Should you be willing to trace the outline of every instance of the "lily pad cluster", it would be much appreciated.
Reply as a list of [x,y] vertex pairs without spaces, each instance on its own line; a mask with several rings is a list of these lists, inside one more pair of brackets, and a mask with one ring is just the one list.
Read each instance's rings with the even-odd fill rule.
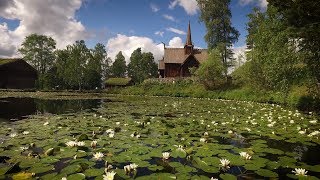
[[185,98],[153,97],[119,96],[117,101],[103,103],[101,107],[92,112],[85,111],[78,113],[54,115],[43,114],[32,116],[23,120],[10,123],[1,123],[0,136],[0,179],[10,178],[15,179],[23,178],[28,179],[36,178],[47,179],[101,179],[105,178],[124,179],[226,179],[248,178],[252,179],[261,178],[300,178],[317,179],[320,175],[320,157],[316,154],[320,148],[320,121],[318,116],[313,113],[304,113],[291,109],[287,109],[277,105],[238,101]]

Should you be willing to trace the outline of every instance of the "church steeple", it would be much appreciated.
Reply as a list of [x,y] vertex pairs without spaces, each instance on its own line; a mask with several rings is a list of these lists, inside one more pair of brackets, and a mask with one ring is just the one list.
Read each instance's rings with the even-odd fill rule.
[[189,20],[188,29],[186,41],[186,43],[184,47],[185,51],[185,54],[191,54],[193,51],[193,47],[194,47],[192,43],[191,32],[191,27],[190,22]]
[[191,33],[191,29],[190,22],[189,20],[188,29],[186,43],[186,45],[190,46],[194,45],[192,43]]

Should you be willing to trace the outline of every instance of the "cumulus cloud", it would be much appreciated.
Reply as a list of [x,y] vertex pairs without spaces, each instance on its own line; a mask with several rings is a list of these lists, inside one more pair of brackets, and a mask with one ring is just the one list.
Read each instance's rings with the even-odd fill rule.
[[257,5],[261,8],[265,8],[264,9],[266,8],[268,4],[267,0],[240,0],[240,2],[239,0],[240,4],[244,6],[249,4],[253,4]]
[[172,16],[165,14],[164,13],[163,17],[168,20],[173,21],[175,21],[175,18]]
[[199,9],[198,4],[196,0],[173,0],[169,5],[169,9],[174,9],[177,5],[181,6],[185,10],[187,14],[192,15],[198,14],[197,13]]
[[122,52],[126,59],[126,62],[129,63],[130,55],[131,57],[132,52],[138,48],[142,48],[142,52],[152,52],[154,56],[156,62],[163,57],[163,45],[160,43],[156,43],[151,39],[147,37],[135,36],[128,36],[120,34],[119,33],[116,37],[109,39],[106,46],[108,55],[114,60],[115,56],[117,55],[119,51],[123,51]]
[[181,38],[179,37],[176,37],[172,38],[169,42],[169,47],[172,48],[180,48],[184,47],[184,44]]
[[158,35],[162,37],[163,37],[164,33],[163,31],[157,31],[153,34]]
[[153,12],[157,12],[161,9],[155,4],[151,3],[150,6],[150,7],[152,11]]
[[165,30],[181,35],[185,35],[187,33],[183,31],[172,27],[170,27]]
[[0,40],[0,56],[5,57],[9,57],[13,54],[15,53],[16,47],[11,43],[13,39],[13,36],[8,29],[7,25],[6,23],[2,23],[1,25],[0,23],[0,35],[1,33]]
[[[126,58],[126,62],[129,63],[132,52],[138,48],[142,48],[142,52],[152,52],[154,56],[155,62],[158,63],[158,60],[162,59],[164,54],[164,51],[163,44],[154,42],[153,40],[147,37],[135,36],[129,36],[121,34],[118,34],[116,37],[109,39],[106,46],[108,55],[113,61],[120,50],[125,57]],[[169,42],[169,48],[180,48],[184,46],[184,45],[181,38],[179,37],[173,37]]]
[[[30,1],[22,0],[9,0],[7,4],[3,3],[0,8],[4,8],[4,10],[0,12],[0,16],[6,19],[20,20],[19,25],[15,30],[8,30],[3,24],[2,27],[0,41],[5,41],[8,37],[13,39],[6,46],[15,47],[15,51],[10,51],[12,57],[16,51],[25,37],[33,33],[48,35],[54,38],[57,42],[57,48],[63,48],[67,45],[72,43],[77,40],[86,38],[87,36],[86,30],[82,23],[76,20],[75,15],[76,11],[81,7],[82,1],[80,0],[70,0],[66,1],[56,0],[34,0]],[[0,56],[8,55],[9,53],[2,50],[4,48],[2,42],[0,45]]]

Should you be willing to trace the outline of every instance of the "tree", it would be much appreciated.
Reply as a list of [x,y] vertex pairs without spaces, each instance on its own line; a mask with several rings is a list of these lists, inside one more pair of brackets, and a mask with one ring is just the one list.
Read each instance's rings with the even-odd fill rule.
[[105,46],[99,43],[98,43],[92,51],[91,49],[91,55],[89,60],[86,64],[85,75],[85,79],[86,89],[92,89],[101,88],[102,83],[103,65],[108,66],[108,64],[103,64],[105,63],[107,58],[107,54],[105,48]]
[[56,43],[55,40],[50,37],[44,35],[32,34],[28,36],[27,36],[22,44],[20,49],[19,50],[20,53],[24,56],[23,58],[27,61],[41,74],[43,74],[51,68],[53,64],[54,60],[54,53],[53,53],[56,47]]
[[202,84],[208,89],[215,89],[220,87],[226,83],[227,81],[226,76],[224,76],[225,68],[226,68],[223,64],[221,60],[221,53],[219,49],[214,49],[210,51],[209,55],[208,60],[202,63],[196,72],[196,75],[199,79]]
[[297,41],[301,51],[305,53],[304,59],[307,65],[309,70],[314,78],[318,84],[318,88],[320,91],[320,4],[319,0],[269,0],[270,5],[276,7],[278,12],[284,17],[283,20],[287,22],[289,26],[293,29],[293,33],[294,37]]
[[[200,21],[204,22],[206,26],[207,32],[206,31],[205,39],[208,44],[209,51],[222,45],[221,53],[222,55],[222,61],[225,67],[229,66],[228,60],[231,58],[233,54],[231,48],[233,43],[237,41],[239,36],[239,32],[231,25],[231,12],[229,8],[230,0],[197,0],[201,10]],[[224,74],[227,75],[227,67]]]
[[142,82],[146,79],[154,77],[157,77],[158,73],[157,72],[157,65],[154,61],[154,58],[152,53],[150,52],[146,53],[142,53],[141,50],[141,48],[138,48],[132,53],[130,58],[130,62],[128,65],[128,76],[132,78],[133,82],[137,83],[141,83]]
[[301,78],[301,74],[304,70],[304,66],[300,59],[301,54],[297,52],[297,49],[295,44],[295,40],[291,37],[292,31],[288,26],[286,22],[282,20],[283,16],[277,12],[275,8],[269,5],[267,12],[263,13],[255,11],[249,17],[249,23],[255,24],[255,31],[249,31],[250,42],[253,42],[253,47],[249,53],[248,58],[249,62],[246,67],[249,72],[248,83],[257,88],[268,90],[282,91],[287,95],[292,85],[293,85]]
[[39,75],[38,83],[37,83],[40,88],[44,88],[45,74],[48,71],[53,67],[54,59],[55,59],[54,55],[54,51],[56,47],[56,43],[54,39],[44,35],[32,34],[28,36],[27,36],[21,46],[21,47],[18,51],[22,54],[24,59],[28,62],[38,71]]
[[111,73],[113,77],[125,77],[126,75],[127,68],[125,58],[122,54],[121,50],[116,56],[114,63],[112,65],[111,69]]
[[87,84],[85,80],[87,64],[90,60],[92,57],[90,51],[85,44],[85,41],[81,40],[82,41],[76,41],[75,44],[67,46],[66,50],[59,50],[57,56],[57,63],[58,71],[59,75],[63,78],[65,83],[68,85],[65,85],[69,88],[82,90],[83,86]]

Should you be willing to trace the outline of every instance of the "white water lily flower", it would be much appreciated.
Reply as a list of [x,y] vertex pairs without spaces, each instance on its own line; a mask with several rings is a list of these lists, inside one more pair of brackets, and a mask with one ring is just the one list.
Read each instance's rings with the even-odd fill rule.
[[200,142],[206,142],[206,138],[200,138]]
[[93,154],[93,158],[99,161],[103,159],[102,158],[104,157],[104,154],[100,152]]
[[129,135],[132,137],[135,137],[135,135],[133,134]]
[[67,141],[69,142],[65,143],[68,147],[73,147],[77,146],[77,142],[75,141]]
[[163,159],[165,159],[166,160],[170,158],[170,153],[168,152],[164,152],[162,153]]
[[299,168],[295,168],[295,170],[291,172],[295,173],[295,175],[300,176],[308,176],[306,175],[308,171],[304,170],[306,169]]
[[107,134],[112,133],[110,134],[114,133],[114,130],[113,129],[110,129],[106,130],[106,132]]
[[67,180],[67,178],[66,177],[62,177],[61,180]]
[[103,180],[113,180],[116,173],[117,172],[111,171],[113,172],[107,172],[106,175],[103,175]]
[[16,137],[18,135],[15,133],[13,133],[9,135],[11,138]]
[[132,170],[131,169],[130,165],[126,165],[125,167],[124,165],[124,170],[127,174],[128,173]]
[[116,122],[116,125],[120,125],[120,122]]
[[23,131],[22,134],[24,135],[28,135],[29,133],[29,131]]
[[250,160],[251,158],[251,156],[246,152],[240,152],[240,154],[239,152],[240,156],[247,160]]
[[183,151],[184,152],[185,151],[183,146],[182,145],[178,145],[178,147],[177,151]]
[[50,123],[48,122],[46,122],[42,125],[46,126]]
[[297,132],[300,134],[306,134],[306,130],[304,130],[302,131]]
[[79,141],[78,143],[77,141],[77,146],[82,147],[80,146],[85,146],[85,142],[83,141]]
[[20,150],[25,151],[23,150],[28,150],[30,148],[28,147],[20,147]]
[[212,178],[209,180],[219,180],[216,178],[210,177]]
[[110,133],[109,136],[109,138],[114,138],[114,133]]
[[230,130],[229,129],[228,134],[232,134],[233,132],[234,131]]
[[204,132],[204,136],[208,136],[209,135],[208,132]]
[[294,124],[294,120],[290,120],[290,123],[293,124]]
[[220,164],[219,165],[226,169],[227,169],[231,168],[229,167],[230,163],[230,161],[226,159],[220,159]]
[[136,171],[136,170],[138,166],[138,165],[134,163],[129,165],[131,169],[132,170]]
[[309,121],[311,124],[316,124],[317,122],[317,120],[313,120]]
[[320,132],[319,131],[315,131],[311,133],[307,136],[310,137],[315,136],[320,134]]

